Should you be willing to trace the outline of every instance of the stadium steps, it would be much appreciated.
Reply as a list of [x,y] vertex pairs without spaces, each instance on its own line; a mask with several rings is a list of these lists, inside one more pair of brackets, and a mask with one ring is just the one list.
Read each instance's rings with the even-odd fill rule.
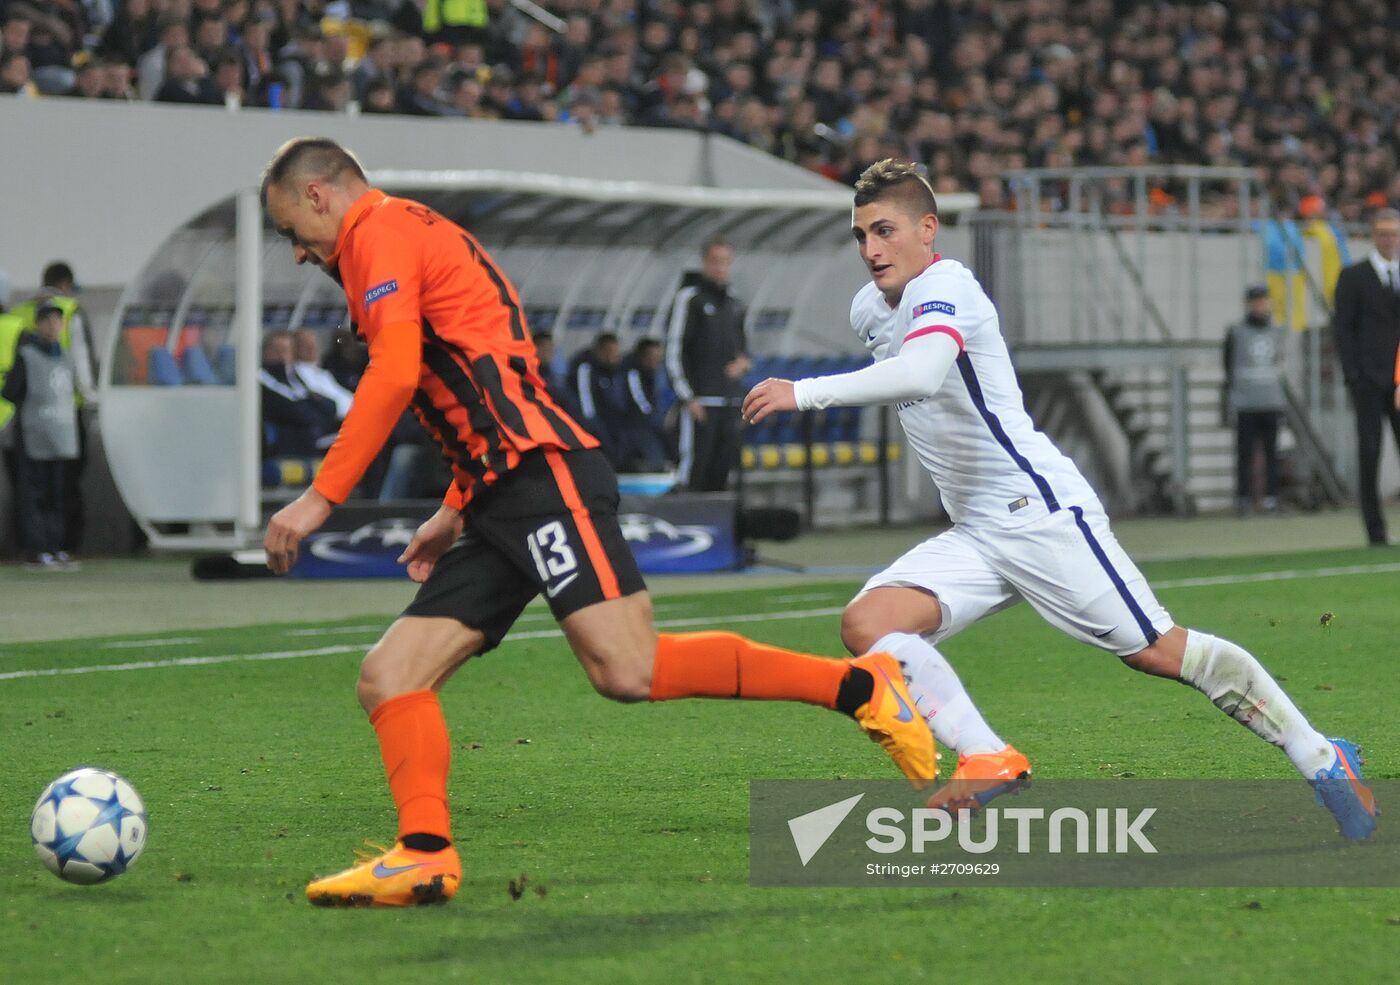
[[[1143,500],[1138,506],[1152,512],[1173,512],[1177,507],[1173,487],[1171,449],[1171,371],[1165,367],[1140,367],[1095,373],[1096,382],[1128,438],[1131,451],[1134,474],[1143,479]],[[1208,513],[1230,509],[1234,501],[1234,434],[1221,420],[1221,392],[1224,384],[1223,371],[1218,365],[1195,365],[1188,376],[1187,407],[1188,476],[1183,495],[1187,512]]]

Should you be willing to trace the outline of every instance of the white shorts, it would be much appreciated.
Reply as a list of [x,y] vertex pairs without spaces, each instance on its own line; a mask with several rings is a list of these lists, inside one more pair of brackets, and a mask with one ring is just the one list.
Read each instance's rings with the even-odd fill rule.
[[1025,598],[1045,620],[1076,639],[1126,657],[1142,650],[1173,626],[1173,621],[1154,596],[1142,574],[1119,545],[1101,508],[1070,506],[1014,529],[955,527],[915,546],[866,583],[863,590],[886,586],[914,587],[936,595],[943,611],[940,627],[929,639],[935,643],[948,638],[976,622]]

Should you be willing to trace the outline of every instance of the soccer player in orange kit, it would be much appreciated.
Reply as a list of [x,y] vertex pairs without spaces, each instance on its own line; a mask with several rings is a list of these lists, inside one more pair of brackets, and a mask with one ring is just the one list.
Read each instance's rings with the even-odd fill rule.
[[616,519],[618,492],[614,474],[593,438],[548,396],[517,292],[478,242],[461,227],[423,205],[372,189],[355,157],[328,138],[297,138],[280,147],[264,172],[260,194],[272,225],[291,242],[297,263],[313,262],[343,285],[355,330],[369,344],[370,362],[339,433],[310,489],[271,518],[265,539],[269,567],[280,575],[293,566],[299,546],[352,491],[407,406],[441,445],[454,479],[438,512],[421,525],[400,559],[420,588],[415,599],[363,659],[357,694],[377,733],[399,820],[398,842],[384,854],[307,886],[308,899],[320,905],[408,905],[446,901],[460,882],[460,861],[451,840],[447,799],[449,738],[436,692],[465,660],[497,646],[527,603],[541,592],[597,691],[623,702],[700,697],[800,701],[842,711],[855,719],[918,787],[937,776],[932,735],[911,701],[896,660],[876,652],[850,660],[826,659],[767,646],[727,632],[657,634],[649,596]]

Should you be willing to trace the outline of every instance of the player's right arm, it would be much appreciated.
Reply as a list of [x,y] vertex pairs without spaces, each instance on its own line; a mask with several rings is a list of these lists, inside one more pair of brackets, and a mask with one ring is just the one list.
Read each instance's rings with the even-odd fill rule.
[[423,338],[421,292],[422,240],[390,228],[380,228],[362,231],[363,240],[353,244],[353,253],[341,258],[342,275],[348,292],[364,292],[363,311],[360,327],[369,344],[369,365],[357,386],[352,404],[312,486],[332,503],[343,503],[381,450],[416,392],[421,372]]
[[[909,311],[909,325],[896,354],[853,372],[795,381],[792,388],[793,409],[806,410],[830,407],[896,403],[927,398],[937,393],[964,348],[965,338],[976,329],[980,315],[979,299],[943,277],[916,280],[907,287],[900,304]],[[859,314],[855,303],[852,308],[853,328]],[[758,421],[766,415],[756,406],[759,416],[744,415]],[[768,412],[789,407],[772,407]]]
[[421,371],[422,331],[420,323],[403,321],[388,325],[371,338],[369,346],[370,363],[356,390],[351,406],[313,484],[316,489],[332,503],[344,502],[383,447],[416,391]]
[[383,446],[417,389],[421,365],[422,334],[420,300],[420,243],[386,230],[375,230],[371,240],[357,244],[355,254],[341,257],[340,271],[348,292],[365,291],[363,331],[369,342],[370,363],[357,386],[353,403],[313,483],[300,497],[277,512],[269,522],[264,542],[270,569],[281,575],[296,563],[300,542],[324,523],[335,504],[345,501]]
[[858,406],[901,402],[926,398],[937,393],[962,350],[959,336],[940,331],[921,334],[910,332],[898,354],[850,373],[799,380],[794,383],[794,399],[798,410],[820,409],[833,406]]

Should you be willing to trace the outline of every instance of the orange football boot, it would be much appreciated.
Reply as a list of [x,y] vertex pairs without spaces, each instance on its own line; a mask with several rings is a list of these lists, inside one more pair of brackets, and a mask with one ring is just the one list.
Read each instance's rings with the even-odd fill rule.
[[963,808],[977,812],[997,796],[1018,791],[1031,784],[1031,765],[1026,757],[1012,746],[1008,745],[998,752],[960,756],[953,777],[930,797],[927,807],[955,812]]
[[358,864],[339,873],[313,881],[306,889],[309,902],[319,906],[367,907],[374,906],[409,906],[444,903],[456,893],[461,877],[460,861],[454,846],[433,853],[408,849],[400,841],[390,850],[374,844],[383,853],[372,857],[361,851],[355,852],[362,859]]
[[924,789],[937,779],[937,757],[933,737],[923,716],[918,712],[905,684],[900,664],[891,654],[876,652],[854,659],[851,664],[868,672],[875,681],[871,699],[856,710],[854,718],[873,740],[879,743],[916,789]]

